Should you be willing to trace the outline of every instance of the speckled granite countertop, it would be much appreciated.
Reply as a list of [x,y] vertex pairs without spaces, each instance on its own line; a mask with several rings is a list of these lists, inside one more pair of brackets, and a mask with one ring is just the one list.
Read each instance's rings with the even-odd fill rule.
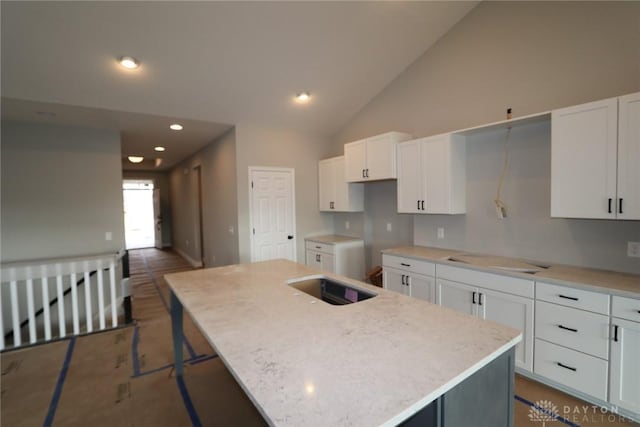
[[199,328],[270,425],[282,426],[356,426],[397,425],[519,342],[521,338],[519,331],[490,322],[480,320],[437,305],[328,273],[321,274],[378,294],[371,299],[344,306],[330,305],[290,286],[287,281],[321,273],[303,265],[283,260],[277,260],[165,275],[169,285]]
[[472,269],[525,278],[541,282],[554,283],[628,297],[640,298],[640,275],[557,264],[550,264],[513,258],[476,254],[446,249],[416,246],[408,246],[382,250],[383,254],[395,255],[459,267]]

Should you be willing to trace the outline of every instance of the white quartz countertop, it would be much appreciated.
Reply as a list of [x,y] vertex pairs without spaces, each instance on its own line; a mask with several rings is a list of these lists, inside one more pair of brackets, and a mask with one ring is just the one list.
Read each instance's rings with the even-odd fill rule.
[[382,250],[384,254],[401,256],[464,268],[468,268],[500,274],[521,277],[541,282],[553,283],[592,290],[610,294],[636,298],[640,297],[640,275],[558,264],[543,263],[513,258],[472,253],[447,249],[417,246],[407,246]]
[[306,237],[305,240],[310,241],[327,244],[332,244],[350,242],[362,242],[362,239],[353,237],[336,235],[325,235],[321,236],[314,236]]
[[[280,426],[360,426],[395,425],[409,417],[520,341],[522,336],[519,331],[406,296],[342,277],[320,272],[290,261],[277,260],[165,275],[169,285],[199,328],[269,424]],[[375,298],[344,306],[329,305],[288,285],[287,280],[321,274],[378,294]]]

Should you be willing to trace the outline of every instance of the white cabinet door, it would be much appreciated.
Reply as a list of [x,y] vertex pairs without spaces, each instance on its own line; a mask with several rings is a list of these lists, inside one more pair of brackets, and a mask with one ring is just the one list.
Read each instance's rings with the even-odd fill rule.
[[345,169],[346,182],[360,182],[366,180],[365,176],[366,162],[366,140],[355,141],[344,145]]
[[449,139],[447,135],[443,135],[426,139],[423,148],[422,154],[424,167],[423,171],[424,177],[426,208],[426,213],[448,213],[450,202],[450,187],[451,189],[450,176]]
[[640,92],[619,98],[619,122],[618,147],[617,218],[629,220],[640,220]]
[[306,250],[306,265],[317,269],[322,269],[321,260],[321,256],[320,252],[310,250]]
[[611,344],[610,376],[610,402],[623,408],[636,413],[640,413],[640,323],[633,322],[616,318],[612,318],[612,322],[614,329],[613,333],[614,338]]
[[397,292],[403,294],[408,295],[409,291],[406,282],[407,275],[403,271],[394,269],[384,268],[383,271],[383,285],[385,289]]
[[617,133],[618,127],[617,98],[609,99],[552,111],[551,136],[551,217],[586,218],[615,218],[617,163]]
[[332,255],[321,253],[320,256],[320,268],[321,270],[330,272],[335,273],[335,257]]
[[477,314],[477,304],[474,303],[474,299],[477,295],[477,288],[472,286],[467,285],[442,279],[437,279],[437,297],[439,305],[445,306],[464,313],[475,315]]
[[435,302],[435,279],[432,277],[419,275],[410,275],[408,280],[409,284],[409,290],[410,296],[420,299],[426,300],[433,303]]
[[373,137],[367,139],[366,156],[366,167],[365,175],[368,180],[388,179],[397,177],[396,168],[396,139],[390,134],[385,134]]
[[531,372],[533,371],[533,358],[534,354],[533,350],[534,336],[533,330],[534,326],[534,301],[531,299],[489,290],[479,289],[482,306],[484,307],[484,318],[521,331],[523,335],[523,339],[516,347],[516,366]]
[[336,163],[334,159],[321,160],[318,165],[319,173],[319,211],[328,211],[332,210],[333,204],[336,198],[335,190],[336,188]]
[[397,201],[397,209],[399,213],[418,213],[422,212],[420,203],[424,200],[422,178],[423,162],[421,154],[422,139],[412,141],[403,143],[398,145],[398,162]]

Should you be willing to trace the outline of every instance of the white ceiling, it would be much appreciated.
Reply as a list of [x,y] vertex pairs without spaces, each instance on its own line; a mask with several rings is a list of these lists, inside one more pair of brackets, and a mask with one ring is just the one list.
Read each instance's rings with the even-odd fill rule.
[[[3,118],[116,128],[123,131],[123,156],[151,148],[160,141],[167,145],[165,168],[184,158],[235,124],[251,123],[290,128],[330,136],[338,130],[379,92],[478,3],[476,2],[74,2],[1,2],[2,35],[2,87],[3,105]],[[179,137],[168,130],[166,122],[179,119],[195,127],[193,135],[183,131]],[[121,55],[136,56],[142,63],[136,71],[123,70],[114,60]],[[309,104],[301,106],[293,102],[293,94],[307,90],[314,96]],[[177,145],[193,139],[189,150],[178,150]],[[54,111],[55,117],[38,116],[34,111]]]

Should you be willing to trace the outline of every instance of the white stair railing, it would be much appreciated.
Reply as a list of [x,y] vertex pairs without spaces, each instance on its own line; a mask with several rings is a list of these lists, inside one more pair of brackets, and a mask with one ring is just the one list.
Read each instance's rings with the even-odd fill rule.
[[114,328],[118,326],[119,291],[119,287],[116,277],[122,277],[116,272],[121,269],[120,256],[116,254],[102,255],[65,259],[35,261],[1,264],[0,312],[0,330],[2,334],[0,341],[0,351],[7,349],[63,338],[67,336]]

